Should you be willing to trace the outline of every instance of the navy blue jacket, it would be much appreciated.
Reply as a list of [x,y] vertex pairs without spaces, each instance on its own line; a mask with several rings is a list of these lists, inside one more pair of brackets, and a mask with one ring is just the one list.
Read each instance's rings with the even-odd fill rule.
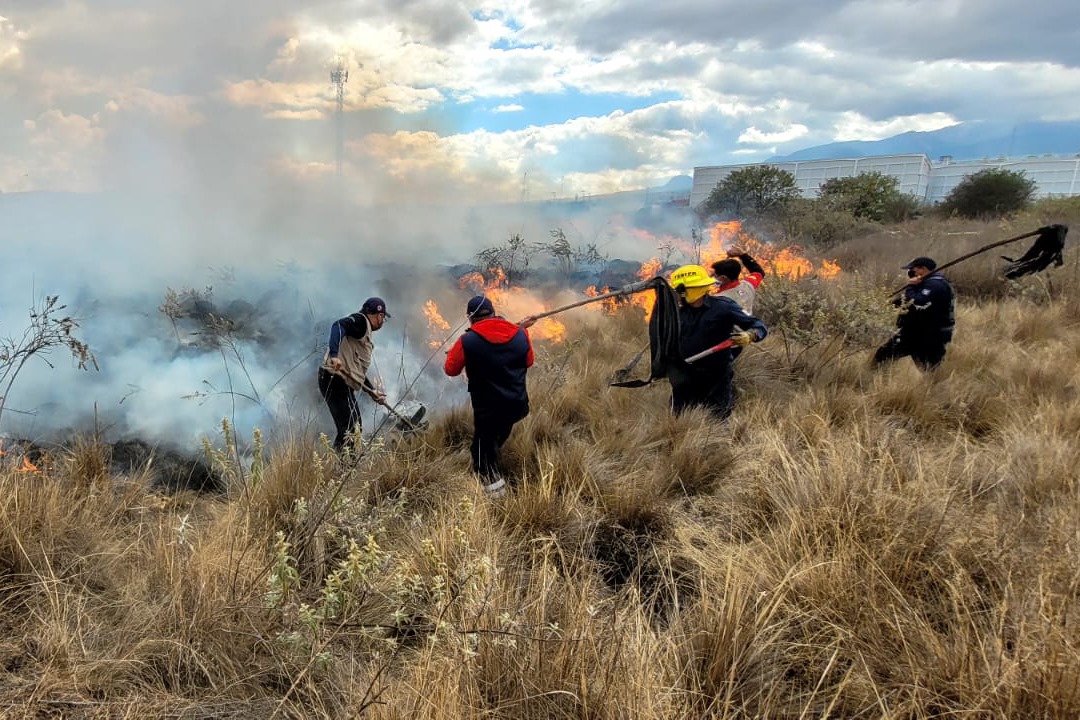
[[939,273],[935,272],[924,277],[920,283],[907,286],[904,292],[904,309],[898,317],[897,326],[903,334],[928,339],[939,339],[949,343],[952,337],[955,321],[954,292],[948,281]]
[[341,340],[344,336],[359,339],[366,334],[368,326],[362,314],[358,312],[335,321],[331,327],[328,344],[329,358],[337,357]]
[[[728,339],[736,329],[746,330],[757,333],[759,340],[767,336],[767,328],[761,321],[745,312],[738,303],[727,297],[710,295],[705,297],[702,306],[695,307],[684,304],[679,308],[680,328],[680,352],[683,358],[689,357]],[[726,372],[731,362],[732,356],[731,349],[726,349],[701,359],[690,365],[686,365],[684,369],[692,375],[703,376]]]
[[526,330],[500,317],[491,317],[474,323],[455,343],[447,355],[444,368],[447,375],[456,376],[464,369],[468,378],[468,385],[474,409],[499,410],[523,415],[528,413],[528,399],[526,387],[526,374],[534,359],[532,346]]

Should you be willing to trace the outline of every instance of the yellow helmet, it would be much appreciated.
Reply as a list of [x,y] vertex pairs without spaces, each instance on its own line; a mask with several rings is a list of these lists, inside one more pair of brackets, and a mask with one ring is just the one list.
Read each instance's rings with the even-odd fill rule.
[[671,286],[683,296],[688,303],[693,303],[708,293],[710,288],[717,283],[708,273],[705,268],[699,265],[684,265],[675,270],[671,275]]

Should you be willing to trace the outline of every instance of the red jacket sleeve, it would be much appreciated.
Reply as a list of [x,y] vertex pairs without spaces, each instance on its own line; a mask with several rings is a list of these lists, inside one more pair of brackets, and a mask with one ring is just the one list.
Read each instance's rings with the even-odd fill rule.
[[456,376],[461,374],[465,367],[465,356],[461,338],[458,338],[447,354],[444,364],[444,371],[449,376]]
[[744,279],[749,283],[756,289],[760,287],[760,285],[764,279],[762,274],[754,272],[747,275]]
[[526,367],[532,367],[534,363],[534,354],[533,347],[531,343],[531,339],[529,335],[527,328],[524,332],[528,345],[528,351],[526,359]]

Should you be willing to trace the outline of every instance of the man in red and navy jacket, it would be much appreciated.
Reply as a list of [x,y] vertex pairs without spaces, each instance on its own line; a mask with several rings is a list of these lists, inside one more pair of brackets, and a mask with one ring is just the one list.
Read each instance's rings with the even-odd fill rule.
[[467,312],[471,325],[447,353],[444,369],[448,376],[456,376],[465,370],[474,414],[474,433],[471,445],[473,469],[488,483],[485,489],[490,496],[496,497],[505,493],[505,482],[498,474],[498,452],[508,438],[514,425],[529,414],[529,401],[526,388],[526,372],[535,360],[529,336],[525,328],[532,324],[527,320],[517,325],[497,316],[491,300],[479,294],[468,301]]

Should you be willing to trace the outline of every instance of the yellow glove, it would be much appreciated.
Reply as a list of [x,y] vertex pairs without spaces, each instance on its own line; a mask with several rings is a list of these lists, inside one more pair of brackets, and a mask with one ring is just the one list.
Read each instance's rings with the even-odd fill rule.
[[738,347],[745,347],[751,344],[757,340],[757,336],[755,333],[748,331],[736,331],[731,334],[730,338],[733,344]]

